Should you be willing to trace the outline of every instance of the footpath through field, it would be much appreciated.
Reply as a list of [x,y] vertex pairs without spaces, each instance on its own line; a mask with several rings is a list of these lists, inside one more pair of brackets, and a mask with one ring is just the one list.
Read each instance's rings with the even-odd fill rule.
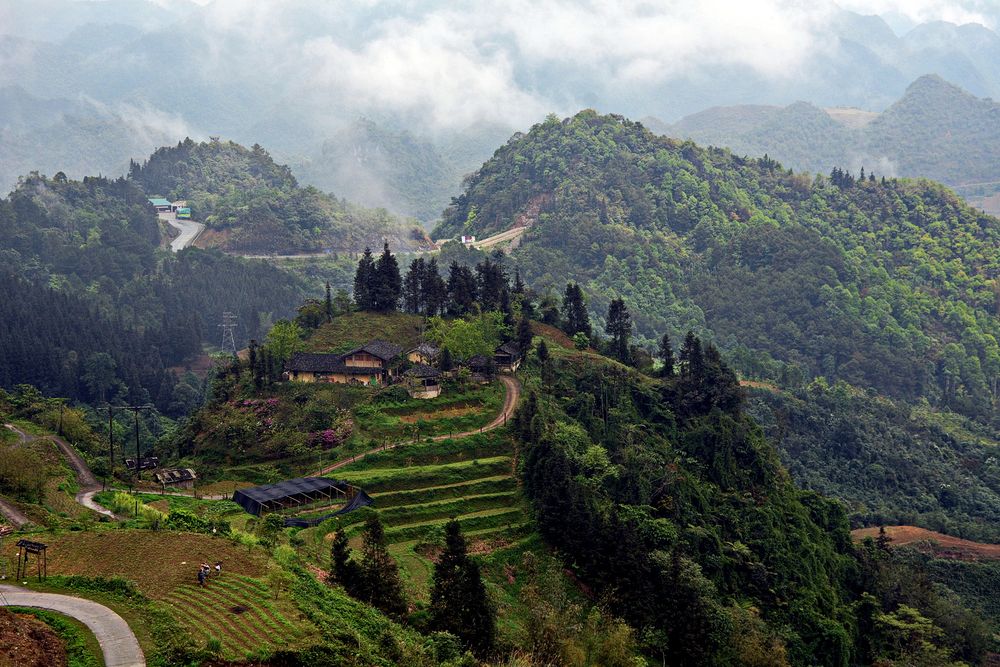
[[114,513],[93,501],[93,496],[101,489],[101,485],[78,452],[73,447],[60,437],[54,435],[34,436],[27,433],[10,424],[4,424],[4,427],[16,433],[23,442],[29,442],[39,439],[47,439],[54,442],[66,458],[68,463],[75,472],[79,488],[75,498],[76,502],[93,511],[111,518],[117,518]]
[[109,608],[92,601],[65,595],[36,592],[9,585],[0,585],[0,600],[11,606],[39,608],[54,611],[71,617],[85,624],[94,634],[101,648],[106,667],[144,667],[146,663],[144,655],[134,634],[123,619]]
[[[490,431],[505,425],[507,420],[513,413],[519,403],[521,392],[521,384],[515,377],[508,375],[498,375],[499,380],[504,384],[506,390],[504,403],[500,412],[493,421],[481,428],[460,433],[435,436],[429,439],[437,441],[463,438]],[[339,468],[352,464],[368,455],[392,449],[409,441],[403,441],[385,446],[372,449],[334,463],[314,472],[311,476],[321,476]]]

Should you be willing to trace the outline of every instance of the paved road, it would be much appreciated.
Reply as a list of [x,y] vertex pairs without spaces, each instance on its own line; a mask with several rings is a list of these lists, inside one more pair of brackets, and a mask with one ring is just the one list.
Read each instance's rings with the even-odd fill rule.
[[92,601],[65,595],[33,592],[23,588],[7,585],[0,585],[0,600],[11,606],[30,607],[51,610],[76,619],[85,624],[94,634],[101,648],[106,667],[144,667],[146,663],[142,650],[134,634],[123,619],[109,608]]
[[170,245],[173,252],[177,252],[191,245],[204,230],[206,225],[190,220],[178,220],[175,213],[171,212],[159,212],[158,217],[174,228],[180,231],[180,235],[172,241]]
[[[520,382],[514,377],[509,375],[499,375],[498,377],[506,389],[503,407],[494,420],[482,428],[454,434],[448,434],[432,437],[431,440],[437,441],[467,437],[492,430],[503,426],[513,413],[519,403],[521,392]],[[360,453],[332,464],[312,474],[312,476],[320,476],[355,462],[368,455],[394,448],[413,441],[406,440]]]

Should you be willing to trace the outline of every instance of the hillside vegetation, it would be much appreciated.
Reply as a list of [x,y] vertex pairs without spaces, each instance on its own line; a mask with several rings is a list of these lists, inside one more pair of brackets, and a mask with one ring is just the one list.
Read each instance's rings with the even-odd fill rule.
[[741,155],[768,155],[797,170],[825,173],[838,166],[856,170],[861,167],[892,175],[930,178],[953,186],[986,183],[983,187],[962,187],[959,193],[977,197],[997,191],[1000,178],[996,157],[1000,150],[1000,102],[978,98],[935,75],[928,75],[914,81],[899,100],[874,117],[854,126],[841,122],[836,109],[831,113],[803,101],[784,107],[744,106],[709,109],[687,117],[673,125],[657,125],[657,130],[675,137],[688,138],[703,144],[726,147]]
[[1000,376],[1000,287],[996,282],[1000,221],[968,208],[942,187],[925,181],[862,179],[836,171],[833,178],[797,176],[770,159],[750,159],[657,136],[627,119],[587,111],[562,121],[552,117],[508,142],[469,179],[466,191],[451,204],[435,237],[467,232],[485,235],[510,227],[531,202],[548,201],[513,257],[530,283],[560,288],[568,280],[579,281],[589,296],[591,312],[603,314],[612,298],[623,298],[633,316],[639,338],[648,345],[666,331],[675,339],[689,327],[716,340],[743,374],[795,386],[815,376],[844,381],[908,399],[923,398],[986,421],[994,420]]
[[408,223],[382,210],[367,210],[310,187],[301,188],[287,166],[276,164],[266,151],[257,144],[249,149],[235,143],[215,140],[199,143],[186,139],[175,146],[159,148],[141,165],[132,163],[128,178],[138,183],[151,195],[188,200],[194,218],[208,225],[207,242],[228,251],[251,253],[288,253],[327,251],[360,251],[367,245],[375,247],[388,238],[396,248],[413,249],[425,244],[424,234],[416,223]]
[[134,181],[93,178],[73,182],[58,173],[53,179],[30,175],[0,205],[0,277],[5,297],[0,304],[0,386],[9,388],[20,383],[31,383],[47,394],[93,403],[120,398],[134,403],[153,402],[162,410],[177,415],[191,408],[196,401],[169,369],[204,351],[204,345],[220,341],[217,325],[224,310],[238,315],[237,345],[267,332],[271,319],[289,315],[305,292],[304,282],[265,264],[194,249],[175,254],[159,253],[160,231],[146,194]]

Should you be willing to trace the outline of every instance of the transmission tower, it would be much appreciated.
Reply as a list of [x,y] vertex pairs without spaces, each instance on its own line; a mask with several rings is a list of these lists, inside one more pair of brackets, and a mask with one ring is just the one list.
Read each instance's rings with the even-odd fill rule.
[[223,352],[228,352],[233,355],[236,355],[236,346],[234,336],[234,332],[236,325],[237,316],[231,312],[227,311],[223,313],[223,322],[219,326],[222,330],[222,343],[221,347]]

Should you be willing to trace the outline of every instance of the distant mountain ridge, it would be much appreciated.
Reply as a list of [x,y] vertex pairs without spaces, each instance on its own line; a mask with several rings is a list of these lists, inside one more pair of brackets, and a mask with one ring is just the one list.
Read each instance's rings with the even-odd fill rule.
[[713,108],[691,115],[670,126],[652,119],[651,129],[672,136],[732,149],[736,154],[767,155],[794,169],[827,174],[834,166],[857,171],[862,167],[880,174],[930,178],[952,186],[961,186],[960,193],[974,200],[975,196],[1000,190],[1000,183],[977,190],[969,184],[1000,182],[1000,104],[990,99],[980,99],[935,75],[926,75],[914,81],[899,100],[878,115],[859,113],[863,118],[852,118],[848,109],[825,110],[805,102],[798,102],[786,107],[748,106]]
[[[465,117],[463,106],[453,101],[468,89],[462,82],[414,83],[413,90],[386,90],[393,81],[379,81],[380,71],[345,80],[337,57],[355,58],[359,68],[371,56],[388,53],[407,66],[424,52],[395,53],[394,31],[401,25],[421,27],[440,9],[434,2],[408,6],[375,4],[283,3],[279,12],[263,2],[251,12],[225,12],[224,3],[82,2],[56,0],[28,3],[0,0],[0,13],[10,20],[0,30],[0,86],[16,86],[38,100],[93,100],[129,120],[120,108],[146,111],[144,124],[112,127],[97,109],[58,124],[41,115],[27,131],[4,134],[0,159],[0,190],[12,187],[23,172],[64,170],[71,178],[96,173],[120,174],[129,159],[146,155],[153,147],[191,137],[225,136],[246,144],[261,143],[292,165],[301,180],[354,201],[431,221],[460,187],[461,178],[490,156],[500,139],[551,110],[564,114],[588,106],[636,117],[653,116],[671,121],[709,106],[745,104],[784,106],[805,99],[820,107],[838,105],[883,111],[919,76],[931,71],[980,97],[1000,98],[1000,36],[984,26],[930,22],[896,33],[883,18],[836,10],[811,37],[816,47],[802,63],[780,76],[769,75],[740,60],[696,61],[648,80],[619,75],[631,64],[626,54],[602,67],[528,50],[515,36],[482,24],[469,29],[490,39],[472,40],[473,68],[501,59],[510,67],[487,93],[509,94]],[[371,119],[378,131],[357,133],[358,119]],[[828,171],[824,153],[816,163],[803,163],[805,168]],[[469,135],[464,145],[453,145],[447,134]],[[466,55],[439,44],[445,58]],[[449,100],[447,108],[435,107],[439,95]],[[996,21],[996,10],[981,10]],[[490,125],[505,125],[500,135]]]

